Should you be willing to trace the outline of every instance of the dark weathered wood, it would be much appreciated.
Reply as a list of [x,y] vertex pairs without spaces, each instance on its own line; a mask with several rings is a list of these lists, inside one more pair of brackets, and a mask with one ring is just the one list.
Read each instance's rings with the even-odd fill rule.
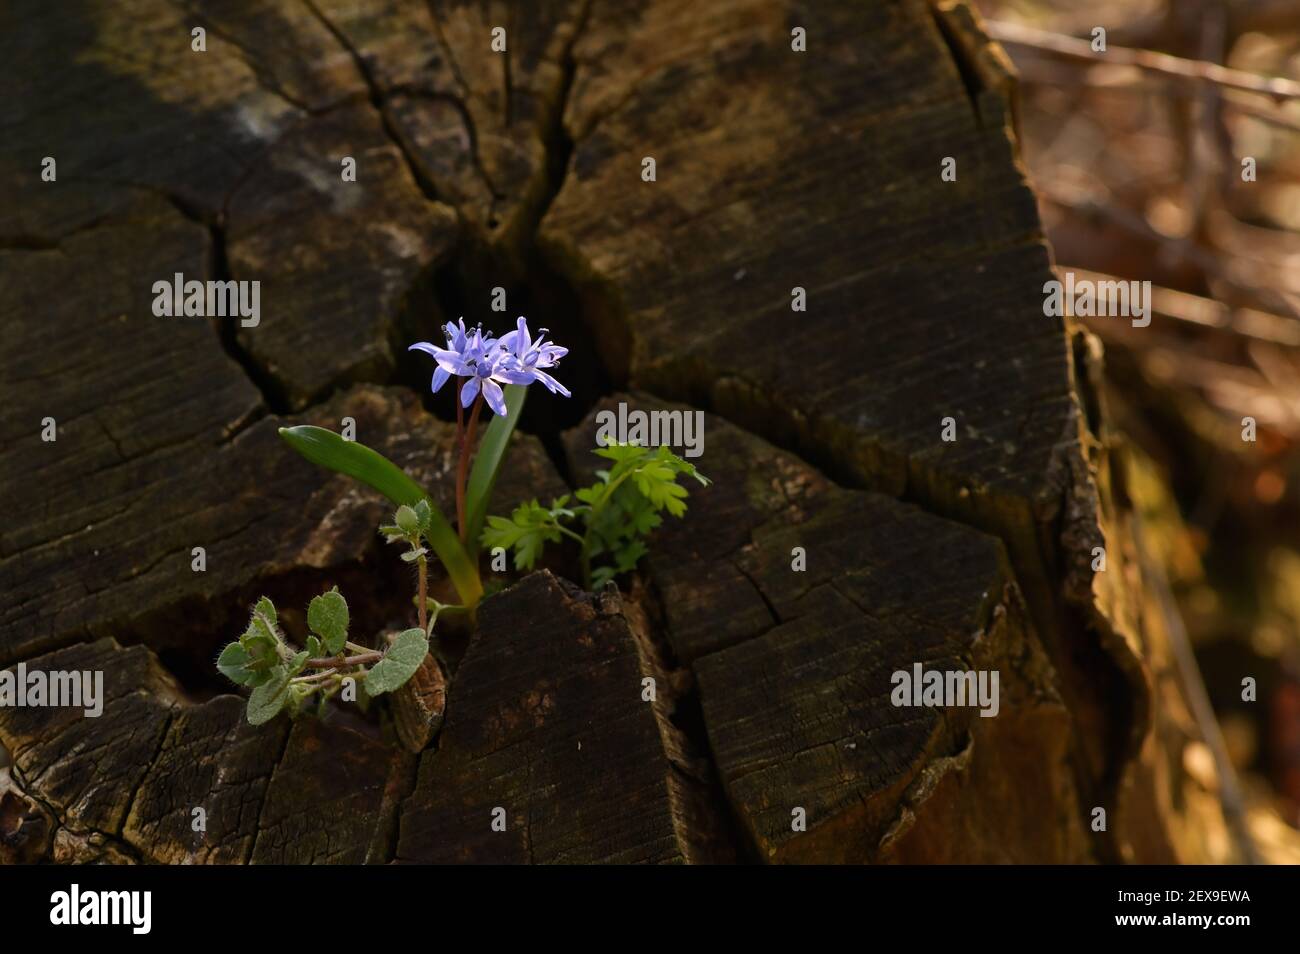
[[[264,731],[249,726],[244,717],[244,700],[235,696],[220,696],[201,706],[175,708],[156,755],[136,793],[120,834],[148,860],[166,863],[227,863],[247,861],[259,832],[259,819],[270,779],[285,746],[290,726],[283,721]],[[195,831],[196,809],[202,809],[202,830]]]
[[433,741],[442,725],[445,715],[447,690],[449,682],[447,675],[437,658],[430,652],[410,680],[391,695],[394,726],[403,746],[412,753],[420,753]]
[[[396,366],[400,318],[409,307],[407,299],[437,258],[447,255],[458,233],[455,213],[450,207],[424,200],[400,152],[388,139],[371,105],[343,106],[287,131],[226,201],[225,250],[230,278],[261,281],[261,322],[253,327],[238,326],[238,341],[289,404],[296,408],[318,400],[340,384],[388,379]],[[341,161],[345,156],[356,160],[356,181],[343,181]]]
[[45,857],[51,846],[54,821],[50,813],[12,782],[10,767],[0,768],[0,864],[33,864]]
[[[691,482],[688,515],[684,521],[667,519],[655,536],[646,564],[661,594],[668,638],[678,659],[684,662],[756,635],[777,622],[767,600],[739,559],[758,534],[804,523],[808,518],[808,508],[832,492],[832,484],[812,467],[710,414],[705,418],[703,456],[694,461],[713,483],[703,489]],[[633,410],[691,410],[683,405],[667,404],[645,396],[615,395],[600,402],[584,424],[565,435],[570,470],[580,483],[590,482],[603,460],[592,453],[597,437],[597,414],[616,410],[621,401]],[[811,560],[826,565],[814,547]],[[783,562],[788,571],[791,559],[787,548]],[[856,562],[836,560],[836,568]]]
[[[481,605],[478,631],[456,673],[447,718],[437,749],[424,754],[416,787],[403,808],[397,857],[401,861],[513,863],[680,862],[683,850],[676,835],[669,763],[651,705],[643,700],[642,671],[635,642],[624,618],[546,573],[538,573]],[[503,808],[505,831],[493,831],[493,811]]]
[[[359,5],[342,0],[318,0],[317,10],[365,65],[393,130],[422,176],[445,200],[455,205],[475,240],[497,247],[517,267],[519,254],[531,240],[536,217],[549,189],[554,144],[567,77],[566,59],[589,0],[545,0],[541,2],[497,4],[434,0],[427,4],[381,2]],[[495,51],[491,46],[494,27],[506,30],[506,52]]]
[[372,726],[342,719],[332,723],[304,719],[294,724],[283,755],[275,769],[259,814],[259,831],[249,863],[342,863],[385,862],[391,857],[393,829],[400,800],[409,786],[415,758],[377,736]]
[[[150,0],[126,8],[65,0],[55,27],[42,4],[18,0],[0,11],[0,181],[0,376],[7,386],[0,407],[0,667],[23,661],[103,669],[113,692],[101,720],[57,710],[0,710],[0,741],[13,751],[13,782],[0,792],[0,849],[53,860],[198,862],[838,860],[1075,860],[1167,857],[1168,838],[1131,833],[1162,814],[1151,766],[1178,753],[1146,734],[1151,697],[1138,655],[1148,632],[1125,596],[1133,578],[1091,572],[1092,547],[1127,548],[1100,445],[1081,339],[1041,312],[1049,259],[1012,144],[1008,75],[968,10],[951,4],[556,0],[544,3]],[[585,322],[607,367],[584,367],[579,339],[564,371],[641,390],[633,403],[677,400],[710,410],[702,468],[716,484],[693,491],[687,520],[665,522],[626,602],[586,596],[542,573],[488,599],[458,669],[452,652],[441,729],[433,705],[394,729],[386,710],[250,728],[209,664],[260,592],[276,596],[287,628],[300,633],[304,599],[340,582],[368,635],[409,622],[411,581],[373,532],[389,505],[287,453],[274,432],[283,423],[356,424],[357,437],[410,469],[451,513],[452,426],[427,415],[403,380],[425,389],[432,368],[404,356],[410,338],[433,338],[465,275],[495,286],[545,280],[536,301],[579,300],[580,316],[533,314],[534,325]],[[891,706],[889,673],[915,662],[1000,669],[1004,696],[999,717]],[[260,326],[152,315],[152,283],[175,274],[264,281]],[[492,511],[567,489],[536,438],[516,439]],[[571,475],[590,475],[591,419],[565,438]],[[1111,835],[1084,835],[1091,806],[1112,810]],[[190,52],[190,28],[208,28],[208,52]],[[467,299],[468,321],[506,319]],[[44,155],[59,160],[57,183],[39,181]],[[357,158],[358,182],[340,180],[342,156]],[[58,442],[39,440],[44,416],[59,422]],[[490,49],[494,26],[507,28],[508,54]],[[807,29],[808,53],[790,50],[793,27]],[[190,571],[193,546],[206,547],[207,571]],[[790,311],[793,287],[807,290],[807,312]],[[571,566],[573,553],[554,547],[547,566]],[[792,808],[807,810],[807,832],[790,830]],[[661,685],[656,703],[641,701],[647,675]],[[657,159],[657,181],[641,181],[644,156]],[[938,176],[945,156],[957,159],[956,182]],[[1143,738],[1142,784],[1129,784]]]
[[[1104,545],[1092,475],[1092,439],[1080,414],[1068,338],[1060,319],[1043,316],[1043,283],[1053,278],[1032,197],[1015,157],[1006,92],[1011,85],[967,14],[937,13],[923,0],[865,5],[822,4],[796,10],[755,0],[705,19],[695,5],[610,3],[594,3],[590,24],[573,49],[576,69],[564,123],[575,144],[569,174],[540,226],[538,243],[553,265],[578,287],[607,363],[632,386],[709,409],[814,462],[843,483],[889,493],[994,534],[1003,540],[1077,726],[1078,763],[1091,799],[1109,801],[1114,767],[1135,751],[1148,691],[1133,638],[1100,608],[1098,592],[1112,585],[1091,570],[1092,547]],[[809,53],[791,51],[790,30],[805,27]],[[657,181],[641,181],[642,159],[655,157]],[[956,181],[940,178],[943,158],[956,159]],[[807,311],[792,312],[794,288],[806,290]],[[944,441],[944,419],[952,420],[956,439]]]
[[[454,427],[430,417],[407,391],[358,388],[291,420],[264,418],[230,439],[224,433],[234,417],[220,414],[219,396],[182,382],[202,380],[205,353],[217,383],[229,374],[232,395],[255,399],[202,323],[187,328],[176,323],[130,339],[153,351],[173,328],[177,354],[143,355],[159,378],[130,377],[114,364],[89,364],[80,385],[70,377],[57,379],[46,389],[23,389],[19,401],[0,414],[10,432],[28,432],[0,453],[21,475],[8,499],[30,519],[0,529],[0,589],[7,594],[0,640],[1,665],[80,638],[134,631],[159,649],[182,647],[187,655],[203,654],[235,635],[260,582],[306,567],[336,572],[369,556],[376,571],[358,583],[373,589],[346,593],[347,597],[406,615],[412,590],[391,589],[386,581],[401,571],[395,548],[384,549],[375,530],[393,508],[376,493],[314,467],[286,449],[275,432],[284,423],[315,423],[338,430],[345,416],[355,420],[357,439],[386,453],[434,491],[445,512],[455,512],[446,476],[453,469]],[[563,486],[535,439],[520,435],[510,453],[510,472],[499,484],[500,499],[562,492]],[[62,423],[58,441],[44,445],[26,423],[47,412]],[[87,379],[116,390],[117,400],[106,408],[95,404]],[[207,570],[193,572],[191,548],[205,547]],[[196,413],[170,414],[179,392]],[[94,338],[84,344],[87,361],[95,355]],[[83,481],[87,472],[98,473],[92,490]],[[111,334],[110,323],[89,326]]]
[[245,722],[243,699],[223,695],[196,706],[187,699],[144,646],[122,648],[107,639],[62,650],[27,662],[29,669],[103,671],[106,698],[101,716],[87,719],[80,710],[49,708],[0,708],[0,740],[13,753],[13,771],[21,793],[34,794],[58,815],[54,851],[60,861],[86,861],[107,850],[117,859],[169,863],[357,863],[389,859],[398,802],[409,787],[415,759],[381,736],[377,726],[340,711],[327,720],[306,719],[291,725],[286,718],[256,729]]
[[[686,518],[664,523],[645,567],[658,595],[670,647],[698,678],[705,732],[730,802],[763,856],[775,860],[865,860],[940,857],[948,860],[1065,862],[1089,857],[1078,799],[1068,766],[1069,720],[997,539],[876,493],[840,490],[800,460],[709,414],[698,466],[715,481],[709,488],[693,488]],[[891,674],[919,663],[942,670],[991,669],[1000,671],[1000,714],[985,720],[971,708],[946,710],[893,706]],[[568,435],[572,471],[585,476],[595,435],[595,419]],[[616,394],[596,411],[626,403],[631,410],[675,409],[650,399]],[[981,784],[954,803],[931,792],[966,786],[978,775]],[[807,832],[794,832],[791,812],[800,807],[807,813]],[[941,833],[954,826],[965,834],[957,845],[947,845]],[[794,569],[795,548],[802,548],[807,569]]]
[[28,669],[103,672],[103,713],[93,719],[77,708],[31,707],[0,707],[0,736],[10,752],[16,777],[39,793],[40,800],[57,811],[62,822],[75,830],[92,830],[115,836],[121,829],[133,797],[160,746],[170,720],[171,701],[178,688],[150,651],[141,646],[123,650],[110,641],[102,640],[93,644],[71,647],[27,662]]

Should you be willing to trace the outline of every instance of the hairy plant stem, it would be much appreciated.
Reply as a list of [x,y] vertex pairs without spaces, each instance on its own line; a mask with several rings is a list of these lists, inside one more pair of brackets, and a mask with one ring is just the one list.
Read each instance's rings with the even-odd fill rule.
[[422,631],[428,634],[427,610],[427,562],[425,556],[420,556],[417,560],[418,588],[418,600],[417,605],[419,625]]
[[296,677],[291,681],[301,684],[317,684],[328,681],[333,678],[341,678],[342,674],[332,668],[331,669],[305,676]]
[[305,668],[321,669],[336,668],[345,666],[366,665],[373,662],[377,662],[384,657],[384,653],[380,651],[371,651],[348,657],[323,657],[306,660]]

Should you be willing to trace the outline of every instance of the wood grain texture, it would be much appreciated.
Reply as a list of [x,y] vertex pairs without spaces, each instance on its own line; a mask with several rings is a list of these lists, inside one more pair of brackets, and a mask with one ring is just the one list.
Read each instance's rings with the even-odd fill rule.
[[[193,326],[177,324],[126,339],[139,344],[156,375],[149,378],[113,364],[93,363],[94,347],[83,354],[92,375],[117,395],[112,405],[100,405],[82,379],[61,375],[54,386],[19,390],[19,403],[0,414],[14,432],[27,432],[0,454],[16,468],[38,468],[14,482],[10,502],[31,516],[0,534],[0,587],[7,595],[0,638],[0,665],[79,639],[130,633],[161,650],[178,649],[191,659],[209,654],[234,635],[260,587],[310,567],[336,576],[364,560],[374,568],[365,589],[346,594],[375,610],[364,618],[380,625],[410,597],[393,588],[398,565],[396,552],[385,552],[375,529],[391,512],[391,505],[376,493],[315,467],[287,450],[275,431],[282,424],[312,423],[338,430],[345,416],[355,420],[357,438],[390,457],[435,491],[444,512],[455,512],[446,476],[454,469],[454,427],[430,417],[407,390],[357,388],[290,421],[266,416],[229,439],[224,434],[233,417],[221,414],[218,391],[206,392],[199,383],[205,354],[218,383],[228,374],[232,394],[255,402],[255,393],[219,349],[205,321]],[[526,492],[560,493],[564,487],[535,439],[521,435],[509,450],[509,474],[496,489],[504,500]],[[62,423],[59,440],[45,445],[25,422],[46,412]],[[289,581],[290,613],[330,585],[320,578],[307,593]],[[206,571],[192,571],[194,546],[206,549]],[[147,352],[168,347],[168,327],[176,353],[155,358]],[[178,395],[196,413],[176,412]],[[87,469],[97,474],[92,493],[86,483]],[[111,322],[88,326],[111,334]]]
[[[623,616],[543,571],[483,603],[477,633],[456,674],[446,722],[436,751],[423,755],[418,781],[403,810],[397,856],[402,861],[497,863],[669,862],[683,860],[674,825],[668,775],[671,771],[651,705],[642,699],[641,664],[633,637]],[[503,809],[505,830],[492,830],[493,810]]]
[[[63,649],[29,662],[28,669],[103,672],[106,698],[101,716],[86,719],[79,710],[52,708],[0,708],[0,741],[13,753],[15,774],[24,792],[33,792],[56,813],[66,851],[62,861],[90,861],[105,843],[121,859],[161,863],[353,863],[387,859],[397,800],[409,780],[414,760],[381,736],[376,727],[342,712],[330,721],[304,720],[291,726],[286,719],[256,729],[245,723],[242,699],[224,695],[195,706],[143,646],[121,647],[109,639]],[[203,826],[196,830],[194,809],[203,809]]]
[[[693,488],[686,517],[661,528],[645,567],[663,614],[666,643],[696,677],[708,742],[731,804],[763,857],[772,860],[867,861],[901,857],[902,846],[921,843],[951,860],[1067,862],[1089,857],[1075,788],[1069,776],[1070,720],[1001,544],[991,536],[873,492],[842,490],[793,456],[711,415],[705,415],[700,469],[715,481],[709,488]],[[896,707],[890,700],[893,673],[917,664],[940,670],[999,670],[1002,707],[995,718],[980,718],[973,709]],[[594,417],[567,436],[571,470],[585,478],[597,429]],[[964,795],[954,806],[930,798],[949,772],[962,779],[980,771],[981,788],[954,780]],[[616,395],[599,405],[595,414],[624,402],[630,411],[686,410],[641,396]],[[944,827],[965,832],[958,845],[940,848]],[[807,831],[793,831],[791,812],[800,807],[807,813]],[[795,569],[795,548],[803,550],[807,569]]]
[[[1134,751],[1149,690],[1133,640],[1099,609],[1092,548],[1105,545],[1092,470],[1097,464],[1079,407],[1069,341],[1060,320],[1043,315],[1043,284],[1053,277],[1030,190],[1016,159],[1008,94],[1012,87],[972,16],[922,2],[858,5],[746,3],[704,18],[691,2],[634,3],[594,2],[589,23],[619,23],[620,30],[588,29],[574,47],[575,72],[564,123],[575,144],[569,174],[541,224],[538,243],[553,265],[576,286],[615,379],[657,395],[708,409],[817,465],[839,482],[904,498],[1001,538],[1074,717],[1089,791],[1106,789],[1109,769]],[[790,30],[807,30],[809,53],[791,51]],[[656,181],[641,180],[643,158],[656,159]],[[939,176],[945,157],[957,160],[955,182]],[[796,287],[807,294],[806,311],[791,311]]]
[[[1084,837],[1085,807],[1110,805],[1146,729],[1149,701],[1135,619],[1119,610],[1133,579],[1097,579],[1088,563],[1112,509],[1097,432],[1079,412],[1078,339],[1040,309],[1050,261],[1013,145],[1010,78],[970,12],[951,3],[637,0],[510,2],[358,0],[142,0],[128,10],[87,0],[64,0],[56,28],[35,0],[0,8],[0,157],[0,501],[0,668],[23,662],[104,670],[111,697],[98,721],[60,710],[0,710],[0,740],[13,754],[12,781],[0,794],[0,832],[23,852],[53,861],[286,862],[1062,861],[1165,857],[1164,841]],[[485,574],[498,591],[432,691],[446,715],[396,729],[387,710],[251,728],[210,663],[260,593],[275,598],[287,630],[302,633],[305,600],[338,582],[367,634],[409,624],[411,580],[373,531],[388,505],[285,451],[276,427],[356,419],[357,438],[407,467],[449,513],[454,430],[422,406],[431,370],[403,350],[460,312],[503,331],[471,282],[520,286],[567,312],[528,317],[574,329],[565,371],[611,402],[708,410],[703,468],[715,484],[693,491],[687,520],[666,522],[625,600],[585,595],[551,574]],[[516,437],[490,513],[591,477],[593,417],[558,440],[539,392],[543,437]],[[1004,696],[999,717],[891,706],[889,674],[915,663],[1000,669]],[[153,316],[151,285],[175,274],[263,281],[261,324]],[[1141,794],[1128,794],[1130,820],[1160,813]],[[545,566],[573,575],[573,553],[558,548]],[[58,181],[40,182],[42,157],[58,159]],[[341,157],[357,158],[358,182],[341,181]],[[640,699],[647,674],[663,688],[656,704]],[[790,50],[792,28],[807,29],[808,53]],[[208,30],[206,53],[189,49],[193,26]],[[39,440],[44,416],[57,419],[58,441]],[[791,808],[807,809],[807,831],[790,830]],[[495,26],[507,29],[507,53],[490,49]],[[205,547],[207,570],[191,572],[192,547]],[[957,181],[939,179],[945,156],[957,159]],[[791,312],[793,287],[807,291],[807,311]],[[656,181],[641,180],[643,157],[657,159]],[[192,829],[193,808],[207,808],[207,832]],[[805,548],[807,571],[791,569],[792,548]],[[595,410],[575,396],[567,420]]]

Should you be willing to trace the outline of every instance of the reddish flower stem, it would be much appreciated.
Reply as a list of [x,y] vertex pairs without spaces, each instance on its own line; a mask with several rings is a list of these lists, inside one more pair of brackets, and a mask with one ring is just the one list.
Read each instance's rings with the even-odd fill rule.
[[381,660],[385,653],[378,651],[373,651],[348,657],[337,656],[308,659],[305,663],[305,668],[318,669],[332,668],[359,665],[366,665]]
[[459,535],[463,545],[467,542],[467,526],[465,514],[465,491],[469,463],[476,435],[477,425],[483,400],[481,391],[476,397],[469,418],[468,425],[462,436],[457,476],[457,506]]
[[466,443],[465,436],[463,407],[461,393],[466,382],[462,382],[457,387],[454,398],[457,414],[457,441],[459,458],[456,491],[457,525],[463,543],[464,540],[466,522],[465,509],[464,481],[460,477],[464,473],[465,447]]

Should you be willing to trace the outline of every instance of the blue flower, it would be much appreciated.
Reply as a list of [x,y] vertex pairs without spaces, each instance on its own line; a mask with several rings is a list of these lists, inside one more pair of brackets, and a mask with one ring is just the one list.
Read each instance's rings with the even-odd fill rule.
[[572,394],[553,377],[542,369],[556,366],[560,358],[568,353],[568,349],[545,341],[546,329],[541,329],[541,333],[535,341],[531,338],[525,317],[520,316],[517,322],[517,330],[504,335],[498,345],[503,356],[501,360],[502,369],[499,373],[510,383],[527,385],[536,380],[553,393],[560,393],[569,398]]
[[431,389],[435,394],[453,376],[470,378],[460,389],[461,406],[468,407],[480,393],[494,413],[505,416],[506,406],[501,384],[528,385],[537,381],[554,393],[572,396],[568,390],[543,369],[554,367],[569,350],[545,341],[546,329],[534,342],[529,332],[525,318],[519,317],[516,330],[498,340],[476,328],[467,331],[462,317],[456,324],[448,322],[443,330],[448,340],[445,349],[428,342],[418,342],[407,349],[421,351],[433,356],[438,365],[432,378]]
[[461,387],[461,405],[468,408],[480,391],[489,407],[498,415],[506,416],[507,408],[501,384],[514,382],[504,376],[500,367],[502,354],[496,341],[490,338],[484,339],[477,329],[471,337],[467,352],[474,355],[470,380]]
[[447,348],[440,348],[429,342],[419,342],[409,346],[408,350],[422,351],[434,357],[438,366],[435,370],[431,384],[431,391],[436,394],[452,375],[469,376],[474,373],[472,363],[476,356],[468,351],[471,336],[466,330],[462,317],[458,325],[448,322],[444,329],[447,339]]

